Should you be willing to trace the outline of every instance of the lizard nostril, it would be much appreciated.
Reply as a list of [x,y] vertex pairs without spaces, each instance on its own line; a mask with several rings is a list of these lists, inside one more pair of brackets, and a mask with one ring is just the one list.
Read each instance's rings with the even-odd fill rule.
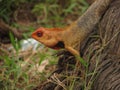
[[36,33],[38,37],[42,37],[43,33],[44,32],[38,32]]

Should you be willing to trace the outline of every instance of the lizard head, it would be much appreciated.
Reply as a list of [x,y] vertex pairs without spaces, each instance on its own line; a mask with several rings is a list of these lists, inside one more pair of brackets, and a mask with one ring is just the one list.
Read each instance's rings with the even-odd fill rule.
[[39,28],[35,31],[32,33],[32,38],[33,38],[38,41],[50,48],[55,49],[59,49],[64,47],[64,44],[62,42],[58,40],[56,36],[57,32],[54,31],[49,29],[50,28],[45,28],[41,27]]

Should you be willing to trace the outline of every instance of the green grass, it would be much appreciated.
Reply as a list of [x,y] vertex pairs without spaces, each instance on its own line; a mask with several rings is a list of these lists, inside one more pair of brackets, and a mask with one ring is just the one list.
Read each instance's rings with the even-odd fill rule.
[[[34,13],[38,16],[40,16],[40,20],[39,18],[38,21],[41,25],[46,26],[47,24],[47,27],[51,27],[55,26],[55,27],[59,26],[63,26],[67,24],[67,23],[64,19],[69,16],[73,16],[74,17],[75,15],[76,19],[87,9],[89,5],[84,1],[86,0],[70,0],[64,3],[64,5],[59,4],[57,1],[53,0],[49,1],[51,0],[47,0],[42,2],[41,2],[35,5],[35,6],[32,11]],[[72,18],[68,18],[69,20]]]
[[[0,58],[4,64],[2,65],[0,65],[0,90],[2,89],[3,90],[29,90],[36,86],[41,81],[45,80],[50,74],[52,72],[43,72],[43,73],[38,71],[33,67],[37,64],[41,65],[41,64],[44,60],[48,59],[49,63],[49,68],[50,66],[52,67],[56,64],[57,60],[58,59],[54,57],[49,54],[48,54],[44,52],[42,53],[44,54],[42,54],[38,52],[36,55],[32,55],[32,57],[28,57],[30,60],[26,63],[24,59],[23,61],[20,57],[18,52],[18,57],[16,53],[16,55],[10,55],[13,57],[5,56],[0,56]],[[25,64],[24,66],[20,66],[24,64]],[[43,78],[40,78],[41,77]]]

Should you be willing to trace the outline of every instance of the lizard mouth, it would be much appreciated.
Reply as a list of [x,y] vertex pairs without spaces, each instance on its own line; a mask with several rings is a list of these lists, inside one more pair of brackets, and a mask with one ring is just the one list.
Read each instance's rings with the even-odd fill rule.
[[50,48],[58,50],[64,48],[64,43],[61,41],[60,41],[54,46]]

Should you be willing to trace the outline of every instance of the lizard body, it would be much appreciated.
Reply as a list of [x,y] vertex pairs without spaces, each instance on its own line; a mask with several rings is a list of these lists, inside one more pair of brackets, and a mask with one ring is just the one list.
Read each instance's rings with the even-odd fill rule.
[[[36,30],[36,31],[32,33],[32,37],[38,41],[42,43],[48,47],[55,49],[65,48],[66,49],[74,55],[80,55],[79,52],[81,44],[81,43],[93,29],[100,20],[107,8],[112,0],[96,0],[88,9],[81,17],[70,25],[65,27],[66,28],[45,28],[41,27]],[[60,44],[62,43],[63,45]]]

